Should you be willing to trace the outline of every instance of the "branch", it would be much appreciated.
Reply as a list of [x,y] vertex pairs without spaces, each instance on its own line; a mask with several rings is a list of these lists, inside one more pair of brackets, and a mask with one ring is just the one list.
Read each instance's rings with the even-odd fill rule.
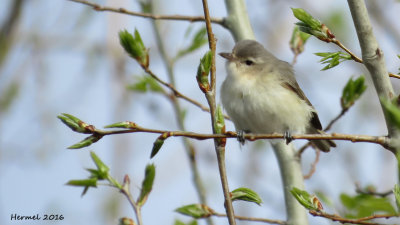
[[303,176],[305,178],[303,179],[308,179],[312,177],[312,176],[315,172],[316,170],[316,165],[318,164],[321,151],[317,149],[316,150],[316,157],[314,161],[311,165],[311,167],[309,173]]
[[[370,74],[374,84],[378,96],[389,100],[390,99],[394,98],[394,93],[392,85],[388,76],[387,77],[388,72],[387,72],[382,50],[379,47],[377,41],[374,36],[365,4],[364,0],[348,0],[348,3],[357,33],[362,53],[363,62]],[[396,131],[396,127],[389,122],[389,119],[385,113],[386,123],[388,130],[390,136],[394,135]]]
[[[236,219],[244,221],[262,222],[266,223],[273,224],[287,225],[286,221],[276,220],[261,218],[249,217],[239,216],[235,216]],[[214,216],[221,217],[226,217],[226,214],[224,214],[214,212],[210,215]]]
[[[238,136],[237,132],[229,131],[224,133],[216,134],[217,133],[210,134],[198,133],[186,131],[179,131],[161,130],[141,127],[134,123],[129,121],[121,122],[106,126],[106,128],[124,128],[119,130],[103,130],[95,128],[95,126],[88,124],[76,118],[76,121],[70,121],[71,115],[67,114],[64,114],[58,117],[61,121],[73,130],[79,133],[90,134],[98,138],[96,141],[100,139],[104,136],[131,133],[153,133],[165,135],[164,139],[171,137],[186,137],[199,140],[231,138],[237,138]],[[378,144],[385,148],[389,148],[389,138],[385,136],[354,135],[334,133],[330,134],[293,134],[291,139],[322,140],[341,140],[355,142],[365,142]],[[243,137],[249,141],[253,141],[263,139],[284,139],[286,135],[274,133],[275,134],[244,134]]]
[[327,218],[328,219],[342,223],[342,224],[347,223],[353,224],[370,225],[384,225],[380,223],[370,222],[366,222],[366,220],[369,220],[381,218],[386,218],[399,217],[399,215],[393,215],[389,214],[383,215],[375,215],[361,218],[357,219],[352,219],[344,218],[338,215],[334,214],[330,214],[323,212],[311,210],[310,209],[309,213],[314,216]]
[[[209,46],[212,56],[211,60],[210,77],[210,85],[208,90],[203,90],[204,93],[210,108],[210,113],[213,132],[215,134],[220,131],[217,128],[219,125],[217,121],[217,114],[216,103],[215,99],[216,93],[216,71],[215,62],[216,40],[213,33],[211,24],[211,20],[209,12],[207,0],[202,0],[208,38]],[[229,188],[226,169],[225,162],[225,139],[214,139],[214,144],[216,152],[219,171],[222,186],[224,197],[224,204],[226,211],[228,220],[230,225],[235,225],[236,223],[234,215],[234,209],[232,203],[231,194]]]
[[[142,66],[142,67],[146,73],[147,73],[158,82],[167,88],[170,89],[175,97],[181,98],[194,105],[198,107],[202,110],[208,112],[210,112],[210,109],[197,101],[187,96],[180,92],[171,84],[166,82],[161,79],[155,74],[149,68],[145,66]],[[225,119],[230,119],[229,116],[225,115],[224,114]]]
[[[90,6],[95,10],[98,11],[106,11],[119,13],[128,15],[141,17],[148,18],[155,20],[175,20],[179,21],[200,22],[204,22],[205,18],[202,16],[194,16],[172,15],[155,15],[147,13],[136,12],[127,10],[123,8],[115,8],[104,6],[102,6],[98,4],[83,0],[68,0],[70,1],[79,3]],[[211,22],[214,23],[218,24],[225,27],[225,23],[223,19],[221,18],[211,18]]]
[[[136,125],[136,127],[131,129],[121,130],[115,130],[111,131],[101,130],[95,129],[95,133],[105,136],[110,135],[126,133],[134,133],[138,132],[145,133],[150,133],[167,134],[168,137],[187,137],[199,140],[213,139],[218,138],[238,138],[237,132],[229,131],[224,134],[212,134],[198,133],[186,131],[176,131],[160,130],[140,127]],[[356,135],[343,134],[335,133],[330,134],[293,134],[292,137],[293,140],[339,140],[355,142],[362,142],[373,143],[378,144],[385,148],[389,146],[388,142],[388,138],[385,136]],[[253,141],[264,139],[284,139],[286,135],[282,134],[245,134],[243,135],[246,140]]]
[[[200,201],[202,204],[207,205],[206,192],[204,185],[199,172],[197,161],[197,150],[193,144],[189,139],[185,138],[184,137],[183,142],[188,158],[192,174],[192,179]],[[152,24],[154,29],[157,45],[167,70],[167,72],[171,85],[175,86],[175,76],[173,71],[174,63],[170,59],[164,46],[164,41],[161,33],[159,27],[159,21],[152,20]],[[182,107],[179,102],[176,98],[170,98],[172,104],[174,108],[176,119],[180,130],[186,130],[185,125]],[[207,221],[207,225],[213,225],[213,222],[210,217]],[[202,110],[209,111],[208,107],[207,109]],[[153,11],[154,7],[151,7]],[[154,11],[150,12],[154,14]],[[152,4],[152,2],[149,3]]]
[[393,191],[391,190],[384,192],[377,192],[371,188],[367,188],[369,187],[362,189],[359,183],[356,183],[356,193],[370,195],[378,196],[381,197],[385,197],[389,195],[393,194]]
[[[333,43],[340,47],[341,48],[351,56],[354,61],[360,63],[364,64],[364,61],[360,58],[357,56],[346,47],[338,40],[334,38],[332,39],[332,43]],[[389,77],[397,78],[400,79],[400,75],[399,75],[389,72]]]

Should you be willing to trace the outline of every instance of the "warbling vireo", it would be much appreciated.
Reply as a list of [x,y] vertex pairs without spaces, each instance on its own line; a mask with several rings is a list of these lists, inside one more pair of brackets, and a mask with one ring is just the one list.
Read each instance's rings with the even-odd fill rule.
[[[223,106],[234,123],[236,130],[242,132],[258,134],[283,133],[288,134],[292,133],[307,134],[318,134],[323,133],[321,124],[316,111],[299,86],[295,78],[292,67],[289,63],[279,60],[269,52],[258,42],[251,40],[241,40],[235,45],[231,53],[220,53],[220,55],[228,60],[226,66],[228,75],[224,81],[221,88],[221,98]],[[330,148],[336,146],[334,142],[329,140],[310,140],[319,149],[325,152],[329,152]]]

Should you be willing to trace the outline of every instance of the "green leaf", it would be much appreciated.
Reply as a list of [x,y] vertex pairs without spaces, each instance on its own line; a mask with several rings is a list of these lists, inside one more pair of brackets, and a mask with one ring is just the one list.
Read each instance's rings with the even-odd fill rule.
[[153,9],[152,1],[145,1],[141,0],[143,1],[139,1],[141,7],[141,11],[144,13],[152,13]]
[[325,204],[323,205],[326,205],[333,208],[334,206],[334,202],[330,199],[331,198],[324,193],[322,192],[315,192],[315,194],[318,198],[319,199]]
[[232,191],[231,193],[232,197],[232,201],[240,200],[243,201],[253,202],[259,205],[261,205],[262,201],[260,197],[257,193],[250,189],[242,187],[243,188],[238,188]]
[[109,167],[95,154],[92,150],[90,153],[91,157],[97,168],[97,169],[101,175],[102,176],[98,178],[107,179],[109,170]]
[[198,49],[208,42],[207,33],[207,31],[205,27],[203,27],[196,32],[192,40],[190,45],[183,49],[178,52],[176,57],[174,58],[177,59],[194,51]]
[[94,143],[101,139],[104,136],[100,135],[94,134],[77,143],[73,145],[68,147],[68,149],[78,149],[83,148],[89,146]]
[[125,217],[119,219],[119,224],[117,225],[136,225],[136,224],[133,219]]
[[145,203],[152,189],[155,176],[155,168],[154,164],[150,164],[146,166],[145,173],[145,177],[142,183],[141,192],[137,202],[138,205],[141,206]]
[[321,211],[322,207],[320,204],[318,199],[314,196],[311,196],[308,192],[299,189],[295,187],[291,189],[291,191],[292,195],[296,198],[299,203],[309,210]]
[[368,87],[364,84],[365,82],[365,77],[362,75],[355,80],[354,81],[351,77],[349,80],[342,91],[341,104],[342,109],[346,110],[352,106],[360,97],[366,89]]
[[174,225],[197,225],[198,224],[196,220],[192,220],[191,222],[187,223],[185,223],[179,220],[175,220]]
[[205,92],[209,90],[209,80],[208,76],[210,72],[212,61],[213,58],[212,51],[207,51],[204,56],[201,58],[199,66],[198,66],[196,78],[199,86],[202,91]]
[[294,15],[294,16],[312,29],[318,30],[321,26],[322,25],[319,21],[314,18],[307,12],[303,9],[299,8],[291,8]]
[[119,34],[120,43],[127,53],[133,58],[143,67],[148,67],[149,63],[149,58],[148,51],[145,47],[138,31],[135,28],[134,36],[131,34],[126,30],[120,31]]
[[290,42],[290,47],[292,51],[296,56],[304,51],[304,46],[306,42],[311,35],[300,31],[299,27],[297,26],[295,26],[293,30]]
[[160,85],[153,77],[149,76],[140,76],[142,77],[137,77],[137,82],[128,86],[127,88],[130,90],[138,92],[145,92],[150,91],[158,93],[164,93],[164,90]]
[[152,149],[150,158],[152,158],[158,153],[165,141],[165,139],[168,137],[164,134],[161,135],[157,138],[153,144],[153,148]]
[[327,70],[339,65],[339,63],[352,59],[350,55],[346,53],[342,52],[338,51],[340,52],[332,52],[314,53],[314,54],[323,58],[319,61],[323,64],[328,64],[321,70]]
[[71,129],[76,132],[81,133],[89,134],[94,132],[95,130],[94,126],[88,124],[84,122],[78,118],[72,115],[64,113],[60,114],[62,115],[57,116],[61,121]]
[[380,98],[381,103],[384,109],[385,116],[387,117],[391,124],[394,124],[400,131],[400,109],[395,102],[392,102],[383,98]]
[[74,186],[89,187],[97,187],[97,181],[99,181],[95,178],[88,178],[90,179],[75,180],[71,180],[66,183],[66,185]]
[[398,213],[400,213],[400,188],[399,184],[396,184],[394,187],[393,192],[395,197],[397,208]]
[[215,126],[215,130],[217,134],[225,133],[225,124],[223,112],[222,108],[219,104],[217,107],[216,113],[215,119],[216,117]]
[[190,216],[196,219],[210,217],[213,213],[213,211],[208,207],[204,205],[200,204],[190,204],[192,205],[187,205],[179,208],[175,210],[177,212],[184,215]]
[[375,214],[380,213],[396,214],[396,211],[387,198],[381,197],[377,197],[370,195],[363,194],[359,194],[355,196],[351,196],[346,194],[341,194],[340,197],[342,204],[347,208],[348,212],[346,217],[351,218],[360,218],[368,216]]
[[[0,112],[4,112],[9,109],[9,108],[12,104],[18,95],[20,91],[20,86],[19,82],[15,81],[9,85],[5,87],[5,90],[0,93]],[[3,51],[5,50],[3,49],[2,49]]]
[[297,26],[298,24],[300,32],[301,31],[307,33],[314,36],[323,41],[330,42],[335,37],[327,27],[318,20],[313,17],[307,12],[304,10],[300,8],[292,8],[293,13],[296,18],[300,20],[301,21],[296,23]]
[[131,129],[135,129],[139,126],[137,124],[129,121],[122,121],[124,122],[119,122],[105,126],[104,128],[122,128]]
[[81,195],[82,196],[84,196],[90,187],[97,187],[97,179],[95,178],[88,178],[90,179],[76,180],[71,180],[67,182],[67,185],[75,186],[79,186],[84,187],[84,189]]

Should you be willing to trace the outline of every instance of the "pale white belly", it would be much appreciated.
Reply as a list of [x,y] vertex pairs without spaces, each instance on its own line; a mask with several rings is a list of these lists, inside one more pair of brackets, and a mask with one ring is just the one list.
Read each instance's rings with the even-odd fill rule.
[[252,133],[283,133],[286,131],[293,133],[305,133],[314,109],[301,99],[293,92],[281,86],[277,80],[266,80],[262,83],[257,82],[247,79],[246,82],[236,79],[228,79],[223,82],[221,90],[221,99],[224,107],[228,114],[232,119],[237,130],[249,131]]

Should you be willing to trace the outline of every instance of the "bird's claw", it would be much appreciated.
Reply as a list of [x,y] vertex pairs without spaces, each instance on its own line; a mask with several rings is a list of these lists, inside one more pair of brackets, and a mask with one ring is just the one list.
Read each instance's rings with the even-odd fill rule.
[[244,132],[243,130],[239,130],[238,132],[237,130],[237,139],[240,143],[242,145],[246,144],[245,143]]
[[285,131],[284,134],[284,138],[286,142],[287,146],[293,139],[289,131]]

